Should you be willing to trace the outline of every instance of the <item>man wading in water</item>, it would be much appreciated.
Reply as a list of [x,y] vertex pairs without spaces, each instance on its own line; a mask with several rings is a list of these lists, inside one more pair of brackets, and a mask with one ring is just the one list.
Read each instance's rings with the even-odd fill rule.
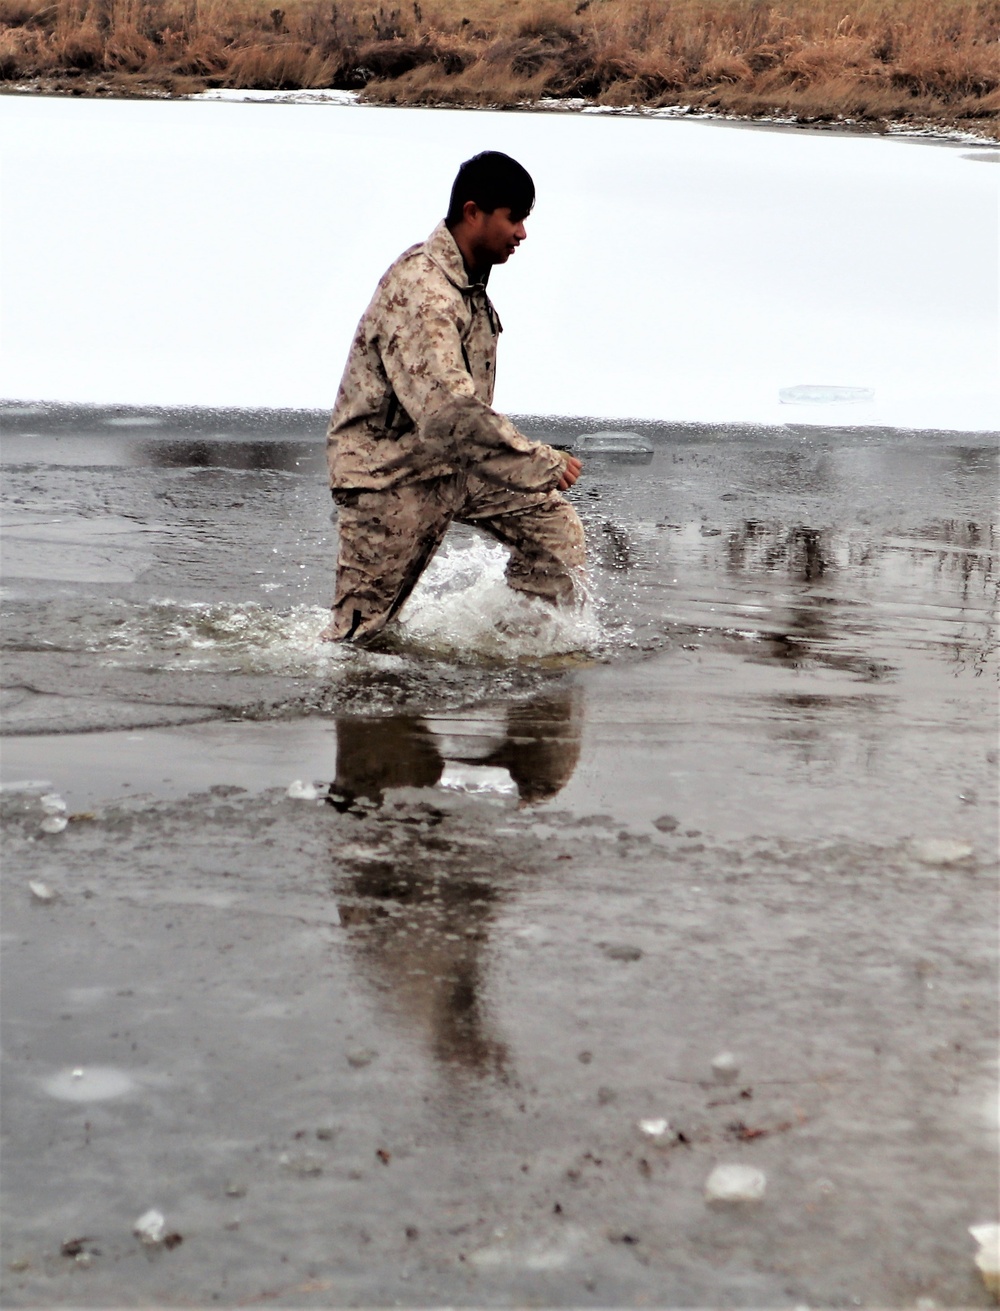
[[584,567],[584,535],[576,512],[560,494],[577,482],[582,466],[574,457],[523,437],[508,419],[491,409],[497,339],[502,327],[485,289],[492,266],[505,263],[526,235],[524,221],[534,204],[534,182],[523,167],[501,152],[485,152],[462,164],[453,187],[448,215],[424,243],[411,247],[384,274],[355,334],[328,431],[328,457],[332,490],[339,509],[339,550],[332,622],[323,635],[325,640],[364,642],[376,636],[399,611],[454,520],[479,527],[511,549],[506,581],[512,588],[555,605],[571,602]]

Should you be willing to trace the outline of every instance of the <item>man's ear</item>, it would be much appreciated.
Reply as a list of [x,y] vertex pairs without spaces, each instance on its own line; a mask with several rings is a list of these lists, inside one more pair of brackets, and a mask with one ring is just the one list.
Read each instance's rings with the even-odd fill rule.
[[463,206],[463,220],[471,225],[475,225],[477,218],[482,212],[476,202],[472,200],[467,200]]

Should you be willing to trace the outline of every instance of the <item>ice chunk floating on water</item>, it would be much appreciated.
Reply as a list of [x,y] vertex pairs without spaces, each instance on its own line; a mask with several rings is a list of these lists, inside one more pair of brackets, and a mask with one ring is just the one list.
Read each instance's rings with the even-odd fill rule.
[[165,1234],[165,1218],[161,1212],[151,1209],[138,1218],[133,1228],[133,1232],[144,1244],[155,1245],[163,1241]]
[[756,1201],[763,1197],[766,1187],[766,1177],[764,1172],[754,1167],[737,1164],[724,1164],[716,1167],[709,1176],[705,1185],[705,1196],[707,1202],[734,1203]]
[[581,456],[601,457],[606,456],[638,462],[645,462],[653,457],[653,446],[636,432],[608,430],[579,436],[573,444],[574,451]]
[[733,1053],[726,1051],[719,1054],[712,1060],[711,1065],[712,1074],[716,1081],[727,1084],[734,1082],[738,1076],[740,1069],[739,1062]]
[[672,1139],[669,1122],[666,1118],[653,1118],[640,1120],[637,1127],[641,1133],[658,1146],[667,1146]]
[[319,791],[315,785],[299,780],[294,780],[287,789],[286,794],[289,798],[309,801],[316,800],[319,796]]
[[124,1071],[111,1067],[81,1067],[71,1070],[64,1070],[43,1081],[42,1088],[51,1096],[61,1100],[80,1102],[106,1100],[121,1096],[133,1090],[136,1086],[134,1079]]
[[779,401],[784,404],[799,404],[852,403],[873,401],[875,393],[871,388],[856,386],[813,385],[798,385],[779,389]]

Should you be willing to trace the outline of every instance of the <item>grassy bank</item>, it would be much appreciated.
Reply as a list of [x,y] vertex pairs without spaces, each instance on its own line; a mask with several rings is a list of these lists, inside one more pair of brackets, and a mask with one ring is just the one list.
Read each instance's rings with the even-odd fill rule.
[[0,80],[48,89],[90,93],[186,93],[209,87],[356,89],[371,101],[404,104],[516,105],[543,97],[582,97],[609,106],[685,105],[751,116],[778,114],[808,122],[850,120],[874,124],[902,122],[971,129],[1000,140],[1000,0],[607,0],[401,0],[392,7],[346,0],[227,0],[0,0]]

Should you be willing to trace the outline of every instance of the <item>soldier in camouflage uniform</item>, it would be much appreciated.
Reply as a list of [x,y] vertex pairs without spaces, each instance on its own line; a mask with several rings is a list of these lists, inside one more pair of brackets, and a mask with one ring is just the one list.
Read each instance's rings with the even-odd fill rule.
[[491,265],[505,262],[525,236],[524,221],[534,201],[534,187],[526,171],[504,154],[489,152],[464,163],[456,179],[448,216],[425,242],[406,250],[382,278],[353,340],[327,436],[331,485],[339,510],[339,549],[333,617],[326,640],[362,642],[377,635],[399,611],[454,520],[481,528],[511,549],[506,579],[512,588],[555,604],[571,602],[584,572],[584,532],[575,511],[559,493],[573,485],[582,467],[576,458],[525,437],[492,407],[497,338],[502,327],[485,289]]

